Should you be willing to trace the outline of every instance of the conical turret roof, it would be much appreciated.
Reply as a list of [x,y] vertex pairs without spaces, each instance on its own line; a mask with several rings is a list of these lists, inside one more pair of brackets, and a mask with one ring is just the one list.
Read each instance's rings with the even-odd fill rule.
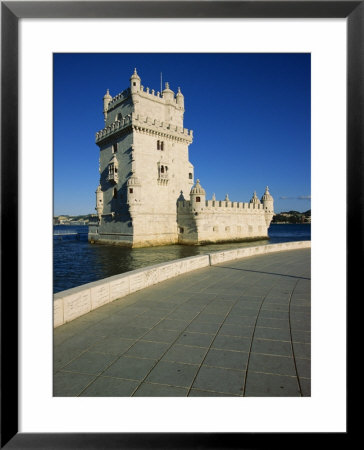
[[162,92],[162,93],[166,93],[169,92],[167,93],[172,93],[174,92],[170,89],[169,82],[166,82],[165,84],[165,88]]
[[256,192],[255,190],[252,198],[250,201],[250,203],[256,204],[260,204],[260,200],[258,198],[256,194]]
[[205,195],[205,191],[200,184],[200,180],[198,179],[197,178],[196,183],[192,188],[190,192],[192,194],[201,195]]
[[268,186],[267,185],[264,193],[261,199],[262,202],[265,201],[273,200],[273,197],[270,195]]
[[107,89],[107,91],[105,95],[104,94],[104,99],[111,99],[112,98],[109,92],[109,89]]
[[134,72],[131,77],[130,79],[132,80],[133,79],[138,79],[139,81],[141,80],[138,74],[137,75],[137,71],[135,67]]

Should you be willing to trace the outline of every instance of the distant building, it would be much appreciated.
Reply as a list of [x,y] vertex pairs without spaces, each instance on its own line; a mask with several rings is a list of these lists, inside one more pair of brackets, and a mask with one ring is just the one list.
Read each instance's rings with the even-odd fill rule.
[[68,217],[62,216],[58,216],[58,223],[61,224],[68,224],[70,222],[70,218]]
[[224,201],[206,200],[206,195],[198,180],[194,184],[194,169],[188,158],[188,148],[193,139],[193,133],[183,126],[184,98],[179,87],[176,95],[167,84],[161,93],[142,86],[136,69],[130,79],[130,87],[114,97],[106,91],[103,108],[105,127],[96,134],[96,142],[100,149],[99,169],[100,173],[100,183],[96,191],[97,224],[89,225],[89,242],[110,243],[138,247],[179,243],[190,244],[266,238],[268,228],[274,214],[272,197],[267,187],[260,201],[255,192],[249,203],[231,202],[227,195]]

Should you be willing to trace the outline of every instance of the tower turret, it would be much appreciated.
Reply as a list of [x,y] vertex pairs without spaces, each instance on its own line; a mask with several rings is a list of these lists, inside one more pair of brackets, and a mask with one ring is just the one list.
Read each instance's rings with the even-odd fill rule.
[[165,88],[162,93],[164,98],[166,102],[171,103],[173,102],[174,98],[174,92],[169,88],[169,84],[167,81],[165,84]]
[[104,106],[103,107],[104,120],[106,123],[107,116],[108,106],[112,98],[110,94],[109,93],[109,89],[107,89],[107,91],[103,98],[103,102]]
[[250,201],[251,204],[257,205],[261,203],[256,194],[256,192],[255,190],[252,198]]
[[180,87],[178,87],[178,91],[176,95],[176,102],[179,107],[184,110],[184,97],[182,93],[181,92]]
[[96,193],[96,205],[95,209],[97,212],[97,214],[100,221],[101,217],[103,210],[103,193],[101,189],[101,185],[99,185],[95,193]]
[[137,72],[136,67],[130,79],[130,86],[131,92],[132,94],[140,91],[141,81],[141,80]]
[[190,192],[190,198],[192,211],[197,211],[201,210],[204,206],[205,205],[206,195],[205,191],[200,184],[200,180],[198,179],[197,178],[196,183],[193,187]]
[[264,193],[261,199],[262,204],[263,202],[263,207],[265,211],[269,212],[273,212],[274,208],[273,207],[273,197],[270,195],[268,186],[267,185]]
[[129,207],[129,211],[132,216],[135,211],[136,211],[141,204],[141,183],[139,179],[133,171],[132,174],[128,180],[127,183],[127,204]]
[[274,215],[274,208],[273,201],[274,203],[273,197],[270,195],[269,190],[267,185],[264,193],[261,199],[261,201],[263,205],[265,216],[265,220],[268,228]]

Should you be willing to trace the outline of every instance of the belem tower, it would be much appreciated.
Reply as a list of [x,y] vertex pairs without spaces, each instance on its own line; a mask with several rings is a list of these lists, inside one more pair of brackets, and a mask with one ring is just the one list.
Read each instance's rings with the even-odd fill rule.
[[184,109],[184,98],[179,87],[176,95],[166,82],[163,92],[156,92],[142,86],[140,77],[135,70],[130,79],[130,87],[113,97],[107,92],[103,99],[104,128],[96,134],[96,143],[100,149],[99,169],[100,173],[100,183],[96,191],[97,223],[90,225],[88,238],[91,243],[108,243],[139,247],[174,244],[187,244],[192,245],[230,241],[254,240],[268,237],[267,231],[274,214],[273,199],[267,187],[261,199],[255,193],[248,203],[230,201],[227,195],[224,200],[216,200],[214,194],[211,200],[206,200],[206,194],[198,179],[194,183],[194,167],[189,161],[188,151],[193,139],[193,131],[185,128],[183,123]]

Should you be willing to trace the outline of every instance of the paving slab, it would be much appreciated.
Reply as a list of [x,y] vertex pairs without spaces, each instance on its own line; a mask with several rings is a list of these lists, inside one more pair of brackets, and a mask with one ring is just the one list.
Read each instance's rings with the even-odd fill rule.
[[53,396],[127,397],[132,396],[157,397],[187,397],[200,396],[255,397],[287,396],[307,397],[311,395],[311,374],[310,249],[299,249],[239,259],[196,270],[139,291],[100,307],[96,310],[54,329],[54,368]]

